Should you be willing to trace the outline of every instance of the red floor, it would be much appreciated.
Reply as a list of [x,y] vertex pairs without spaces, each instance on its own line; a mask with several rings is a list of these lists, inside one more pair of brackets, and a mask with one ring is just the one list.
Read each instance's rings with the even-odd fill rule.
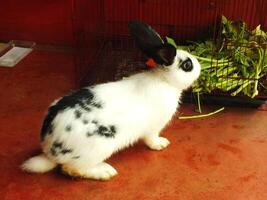
[[[103,182],[68,178],[55,171],[45,174],[28,174],[20,170],[19,166],[26,158],[39,152],[39,131],[42,118],[47,107],[52,100],[69,91],[74,85],[74,74],[73,63],[71,54],[40,51],[35,51],[13,69],[0,68],[0,89],[1,93],[0,104],[0,169],[1,173],[0,180],[0,199],[8,200],[29,199],[81,200],[92,199],[104,199],[113,200],[124,199],[143,200],[147,199],[158,200],[170,199],[189,200],[267,200],[267,112],[248,109],[228,108],[222,113],[212,117],[204,119],[179,121],[175,118],[163,134],[171,141],[171,145],[162,152],[151,151],[142,144],[138,144],[113,156],[109,161],[118,171],[119,175],[107,182]],[[183,105],[180,111],[186,114],[192,114],[192,105]]]

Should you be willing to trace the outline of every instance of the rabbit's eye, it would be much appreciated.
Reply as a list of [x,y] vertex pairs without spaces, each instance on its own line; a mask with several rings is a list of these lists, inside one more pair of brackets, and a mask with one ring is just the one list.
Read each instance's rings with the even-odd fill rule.
[[181,67],[183,71],[188,72],[192,71],[193,67],[192,61],[190,59],[186,59],[188,60],[183,61],[180,66],[180,69]]

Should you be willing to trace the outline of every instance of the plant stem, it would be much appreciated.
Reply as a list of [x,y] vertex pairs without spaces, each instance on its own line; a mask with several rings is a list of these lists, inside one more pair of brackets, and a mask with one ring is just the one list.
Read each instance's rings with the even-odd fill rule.
[[198,109],[199,113],[202,113],[201,105],[200,100],[200,94],[201,93],[197,92],[197,99]]
[[259,75],[261,71],[260,72],[260,67],[262,63],[262,57],[263,53],[261,48],[258,49],[259,57],[259,61],[257,65],[256,64],[256,68],[255,79],[256,79],[254,83],[254,88],[253,93],[251,97],[252,98],[253,98],[258,95],[258,89],[257,91],[258,85],[258,83]]
[[220,112],[224,110],[226,108],[223,107],[215,111],[211,112],[207,114],[196,115],[188,116],[181,116],[177,118],[179,119],[183,119],[181,120],[190,119],[203,118],[211,116]]
[[205,61],[214,63],[218,63],[222,64],[223,63],[228,63],[231,62],[227,59],[224,59],[220,60],[208,58],[202,57],[195,55],[194,56],[194,57],[201,61]]
[[244,82],[243,83],[236,91],[231,93],[231,96],[235,96],[240,92],[251,83],[254,81],[248,81],[248,80]]

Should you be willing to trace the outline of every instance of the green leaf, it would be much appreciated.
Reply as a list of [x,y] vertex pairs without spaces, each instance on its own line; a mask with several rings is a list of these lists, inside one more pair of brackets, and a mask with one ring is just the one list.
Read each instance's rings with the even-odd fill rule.
[[177,49],[177,46],[174,40],[175,39],[169,38],[171,37],[166,37],[167,43],[171,44],[172,45]]
[[227,19],[223,14],[222,17],[222,22],[223,24],[227,24],[228,20]]

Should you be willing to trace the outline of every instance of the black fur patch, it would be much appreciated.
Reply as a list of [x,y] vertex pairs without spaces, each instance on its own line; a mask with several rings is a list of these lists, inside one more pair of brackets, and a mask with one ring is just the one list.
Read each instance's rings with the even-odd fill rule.
[[92,123],[97,125],[99,123],[95,120],[93,120]]
[[58,148],[62,148],[62,142],[55,141],[53,144],[53,147]]
[[53,156],[57,156],[57,154],[56,149],[52,147],[50,150],[51,155]]
[[50,150],[51,155],[53,156],[57,156],[61,150],[62,148],[62,144],[63,146],[62,142],[56,141],[55,142],[54,141]]
[[81,157],[79,156],[76,156],[72,157],[72,159],[79,159]]
[[72,153],[74,151],[71,149],[62,149],[60,153],[63,154]]
[[66,131],[69,132],[73,129],[72,128],[71,125],[67,125],[65,128]]
[[114,134],[116,134],[116,127],[113,125],[110,126],[110,131]]
[[48,129],[47,131],[47,135],[48,133],[49,135],[53,133],[54,129],[53,125],[51,124]]
[[90,122],[88,120],[84,119],[82,120],[83,124],[88,124]]
[[72,153],[73,151],[74,150],[70,149],[63,148],[63,143],[56,140],[55,143],[54,141],[50,150],[51,155],[54,156],[59,156],[57,155],[62,154],[64,155],[68,153]]
[[82,114],[79,110],[75,110],[74,112],[75,116],[76,119],[80,118]]
[[83,109],[88,112],[91,112],[92,109],[86,104],[84,102],[80,102],[82,103],[79,103],[79,106]]
[[100,127],[99,125],[98,131],[101,135],[106,133],[108,130],[108,128],[102,125]]
[[91,131],[87,131],[86,134],[87,137],[92,137],[90,136],[97,135],[102,136],[110,138],[115,137],[115,136],[117,132],[117,130],[115,126],[113,125],[106,126],[104,125],[98,125],[98,121],[94,120],[90,123],[95,124],[95,130]]
[[89,137],[95,134],[88,131],[86,134],[87,137]]
[[41,140],[43,140],[47,133],[48,134],[49,134],[49,130],[52,129],[52,122],[58,113],[66,109],[67,108],[73,108],[77,105],[78,105],[82,108],[87,111],[88,111],[92,110],[87,106],[86,107],[85,101],[86,103],[91,102],[93,102],[94,96],[94,95],[91,89],[83,88],[68,95],[60,99],[56,104],[51,106],[49,109],[47,114],[43,122],[43,124],[41,130]]
[[102,108],[102,104],[98,102],[99,103],[94,102],[93,104],[92,102],[92,106],[96,107],[97,108]]
[[116,131],[115,125],[114,127],[113,125],[108,127],[101,125],[100,125],[96,131],[96,133],[100,135],[100,136],[111,137],[115,137]]

